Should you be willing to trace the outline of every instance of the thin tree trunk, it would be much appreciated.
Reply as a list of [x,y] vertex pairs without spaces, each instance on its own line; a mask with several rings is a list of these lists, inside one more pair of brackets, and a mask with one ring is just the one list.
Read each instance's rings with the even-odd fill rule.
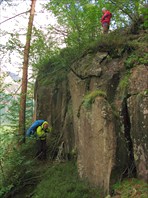
[[28,71],[29,55],[30,49],[30,45],[32,32],[33,22],[35,10],[35,5],[37,0],[31,0],[31,7],[29,19],[28,26],[27,34],[26,38],[26,42],[24,52],[23,72],[22,79],[22,84],[21,95],[20,104],[19,121],[19,142],[20,144],[24,142],[25,142],[25,124],[26,116],[25,118],[26,104],[27,89]]

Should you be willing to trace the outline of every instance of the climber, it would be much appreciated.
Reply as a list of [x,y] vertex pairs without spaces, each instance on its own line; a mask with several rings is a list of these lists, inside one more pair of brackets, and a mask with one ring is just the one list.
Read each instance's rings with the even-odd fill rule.
[[47,156],[46,157],[47,148],[46,143],[46,139],[47,133],[51,132],[52,128],[49,128],[49,125],[47,121],[44,121],[42,125],[37,127],[36,131],[37,139],[37,152],[36,157],[40,160],[46,160]]
[[106,34],[108,33],[109,29],[110,21],[112,16],[111,12],[106,9],[107,8],[102,8],[102,11],[103,15],[101,19],[101,21],[103,29],[103,33]]

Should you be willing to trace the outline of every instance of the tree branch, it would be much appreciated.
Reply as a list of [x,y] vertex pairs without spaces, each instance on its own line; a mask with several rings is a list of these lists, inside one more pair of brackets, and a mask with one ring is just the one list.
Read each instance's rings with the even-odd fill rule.
[[133,15],[131,15],[127,12],[120,6],[115,2],[111,0],[109,0],[109,1],[119,8],[122,12],[129,16],[130,19],[134,21],[134,18],[131,16]]
[[8,1],[10,0],[6,1],[8,0],[1,0],[0,2],[0,6],[3,2],[5,2],[9,5],[8,6],[12,5],[11,4],[10,5]]
[[68,32],[66,31],[64,30],[66,29],[63,29],[53,26],[50,27],[55,31],[56,34],[62,34],[64,37],[67,36]]
[[29,10],[24,12],[23,12],[16,15],[1,22],[0,24],[2,24],[8,21],[9,20],[13,19],[14,18],[23,14],[25,14],[31,11]]

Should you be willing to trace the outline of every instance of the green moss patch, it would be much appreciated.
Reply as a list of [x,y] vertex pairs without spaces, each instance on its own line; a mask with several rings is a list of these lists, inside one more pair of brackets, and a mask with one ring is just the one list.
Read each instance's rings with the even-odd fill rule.
[[96,90],[94,91],[93,91],[85,96],[83,102],[83,106],[88,109],[92,107],[91,106],[95,100],[95,99],[97,96],[101,96],[105,98],[106,97],[106,93],[104,91],[100,90]]

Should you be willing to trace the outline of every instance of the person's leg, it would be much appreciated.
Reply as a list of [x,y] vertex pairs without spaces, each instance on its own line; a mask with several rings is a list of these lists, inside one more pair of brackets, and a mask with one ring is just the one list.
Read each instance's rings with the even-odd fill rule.
[[37,140],[36,143],[37,150],[36,157],[36,158],[41,159],[42,149],[42,145],[41,140]]
[[103,33],[106,34],[108,33],[109,29],[109,24],[107,23],[103,23]]
[[47,158],[47,154],[45,153],[47,153],[46,140],[43,140],[42,143],[42,153],[43,155],[42,156],[45,161]]

